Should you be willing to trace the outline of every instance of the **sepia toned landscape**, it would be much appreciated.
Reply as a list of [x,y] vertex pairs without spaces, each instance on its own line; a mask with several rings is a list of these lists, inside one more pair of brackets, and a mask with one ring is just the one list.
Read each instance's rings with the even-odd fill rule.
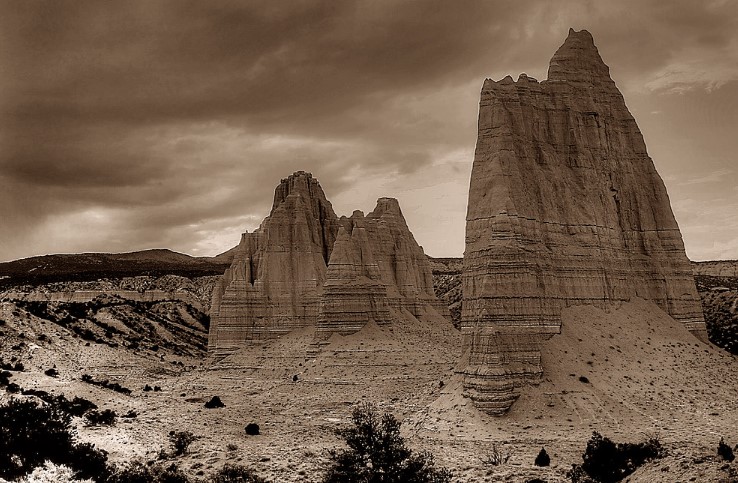
[[341,214],[310,163],[275,177],[269,214],[214,256],[193,256],[162,248],[115,253],[93,252],[30,256],[0,263],[0,481],[311,482],[738,482],[738,261],[690,261],[665,182],[649,154],[644,137],[591,32],[572,28],[561,31],[560,45],[530,45],[551,53],[545,80],[524,74],[481,80],[477,124],[475,154],[470,158],[463,256],[430,256],[396,192],[381,193],[369,212],[359,202]]

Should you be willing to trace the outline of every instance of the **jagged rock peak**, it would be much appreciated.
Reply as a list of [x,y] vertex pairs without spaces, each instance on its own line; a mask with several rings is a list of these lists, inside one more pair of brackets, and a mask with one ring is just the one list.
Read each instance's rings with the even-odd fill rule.
[[646,151],[644,139],[587,31],[572,31],[551,59],[548,82],[532,83],[523,75],[516,84],[509,76],[498,82],[486,81],[481,91],[477,142],[470,184],[464,262],[461,324],[469,362],[464,370],[464,392],[473,399],[478,408],[495,415],[505,412],[516,398],[516,387],[540,379],[543,370],[540,348],[542,341],[561,330],[561,310],[572,305],[595,305],[603,308],[638,297],[653,301],[697,336],[707,339],[698,296],[679,229],[670,206],[666,189]]
[[602,59],[594,42],[592,35],[586,30],[576,31],[570,28],[568,36],[563,44],[556,52],[549,63],[548,81],[562,81],[596,83],[604,81],[611,81],[610,77],[609,68]]
[[297,194],[309,199],[317,198],[330,206],[330,203],[328,202],[321,186],[317,179],[313,178],[311,173],[304,171],[297,171],[286,178],[281,179],[280,183],[275,190],[274,200],[272,210],[276,208],[291,194]]

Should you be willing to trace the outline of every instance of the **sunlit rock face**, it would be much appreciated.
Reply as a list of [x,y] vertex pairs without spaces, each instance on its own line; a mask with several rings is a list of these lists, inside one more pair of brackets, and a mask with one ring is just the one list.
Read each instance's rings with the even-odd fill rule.
[[[359,330],[370,321],[376,322],[379,326],[391,323],[394,318],[408,313],[417,318],[424,317],[424,311],[431,308],[450,319],[448,307],[434,295],[431,269],[428,259],[408,228],[397,199],[380,197],[374,210],[365,217],[361,211],[355,211],[350,218],[342,217],[338,223],[342,225],[330,259],[316,334],[317,340],[325,340],[331,333],[350,334]],[[390,308],[395,309],[394,316]]]
[[309,173],[298,172],[282,180],[276,189],[271,213],[254,233],[243,234],[232,263],[213,293],[209,347],[212,351],[227,352],[243,346],[247,342],[268,339],[314,323],[317,317],[328,260],[339,228],[338,219],[318,182]]
[[316,327],[318,340],[326,339],[334,332],[345,335],[359,330],[370,320],[382,325],[392,322],[391,308],[418,316],[430,308],[447,315],[448,311],[434,295],[430,266],[422,248],[414,241],[396,199],[380,198],[374,211],[365,217],[361,212],[338,219],[318,182],[309,173],[297,172],[282,181],[276,189],[272,211],[255,232],[243,234],[232,264],[213,291],[209,345],[211,353],[222,355],[256,342],[276,337],[301,327]]
[[540,342],[560,331],[560,311],[568,305],[587,304],[601,306],[638,297],[653,301],[701,339],[706,339],[705,326],[690,267],[664,185],[648,155],[642,135],[601,58],[588,31],[571,32],[551,60],[547,80],[539,82],[522,73],[516,82],[509,76],[497,82],[485,80],[481,93],[477,144],[470,185],[463,278],[462,330],[470,363],[464,370],[466,393],[480,409],[496,415],[507,411],[516,398],[516,387],[541,377]]

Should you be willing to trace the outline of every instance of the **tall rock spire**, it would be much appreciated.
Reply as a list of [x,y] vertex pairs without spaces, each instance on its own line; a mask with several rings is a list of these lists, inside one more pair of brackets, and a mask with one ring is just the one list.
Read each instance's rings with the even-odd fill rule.
[[652,300],[700,338],[705,338],[705,327],[691,269],[663,182],[656,171],[637,125],[587,31],[571,32],[551,61],[548,80],[539,82],[522,74],[516,83],[509,76],[498,82],[486,80],[481,93],[477,144],[470,185],[463,278],[462,326],[470,361],[465,370],[465,390],[479,408],[496,415],[507,410],[516,398],[515,387],[541,376],[540,343],[560,330],[562,308],[578,304],[604,305],[637,297]]

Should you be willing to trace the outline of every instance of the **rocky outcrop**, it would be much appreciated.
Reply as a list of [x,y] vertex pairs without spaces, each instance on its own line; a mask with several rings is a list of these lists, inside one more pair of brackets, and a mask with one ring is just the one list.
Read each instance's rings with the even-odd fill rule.
[[515,387],[541,376],[540,342],[560,331],[560,315],[563,307],[588,303],[599,307],[637,297],[653,301],[701,339],[707,336],[690,266],[665,188],[648,154],[641,134],[587,31],[570,31],[567,40],[552,57],[547,81],[538,82],[522,73],[516,82],[509,76],[497,82],[486,79],[481,94],[477,145],[470,186],[463,281],[462,329],[470,363],[464,370],[466,392],[480,409],[496,415],[507,410],[516,398]]
[[702,276],[727,277],[738,277],[738,261],[734,260],[720,260],[718,261],[710,261],[692,262],[692,270],[695,276],[701,275]]
[[309,173],[298,172],[282,181],[276,189],[271,213],[254,233],[244,233],[231,265],[213,292],[209,348],[214,354],[224,354],[251,343],[279,336],[300,327],[317,327],[317,341],[325,340],[334,332],[345,335],[355,332],[371,321],[384,326],[392,321],[391,308],[420,317],[430,306],[444,315],[449,311],[434,295],[430,267],[421,247],[417,244],[409,230],[396,199],[380,198],[374,211],[365,216],[357,210],[350,218],[337,218],[318,183]]

